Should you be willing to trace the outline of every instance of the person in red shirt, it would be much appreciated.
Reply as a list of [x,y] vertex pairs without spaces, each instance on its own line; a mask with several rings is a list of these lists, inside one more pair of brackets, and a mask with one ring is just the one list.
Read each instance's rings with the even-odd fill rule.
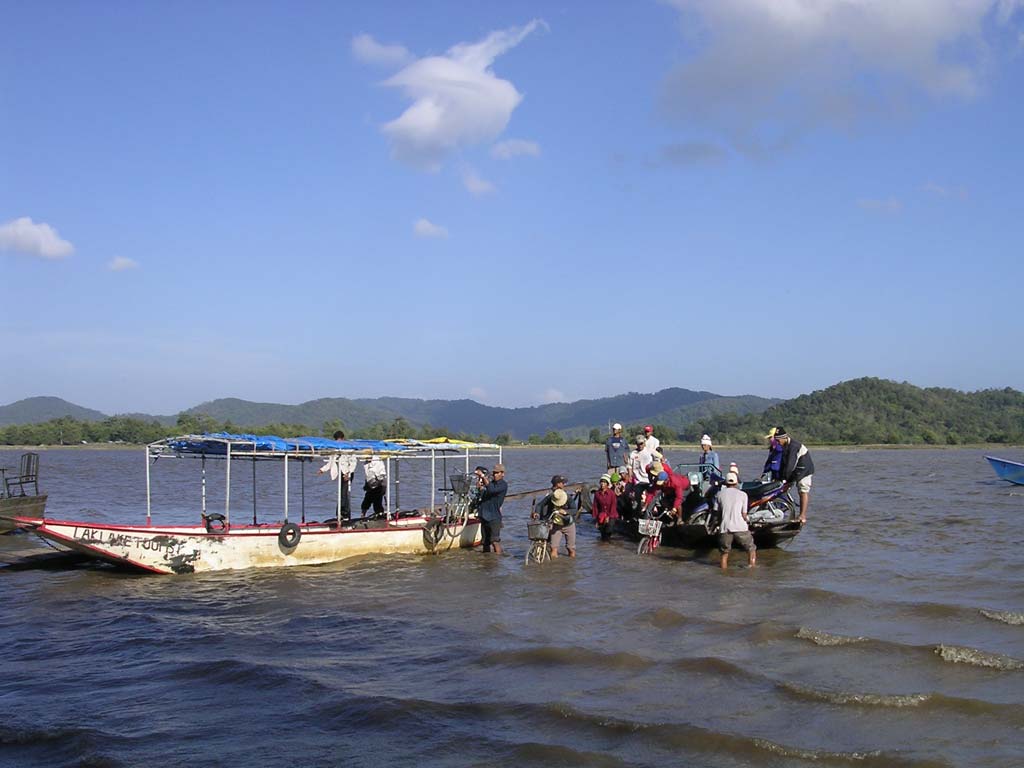
[[663,471],[657,476],[655,487],[661,492],[663,500],[662,504],[664,509],[671,510],[671,514],[678,519],[681,519],[681,509],[684,498],[690,486],[688,476],[678,473],[669,474]]
[[594,494],[591,513],[594,518],[596,526],[600,532],[602,541],[610,541],[615,521],[618,517],[617,506],[617,497],[611,486],[611,476],[605,473],[599,480],[599,488]]

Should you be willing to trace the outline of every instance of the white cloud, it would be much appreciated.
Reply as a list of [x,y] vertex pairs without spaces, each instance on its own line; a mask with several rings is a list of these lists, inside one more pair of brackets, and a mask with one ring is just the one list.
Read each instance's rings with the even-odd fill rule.
[[471,387],[468,393],[473,399],[479,402],[483,402],[487,397],[487,393],[483,388],[479,387]]
[[463,184],[470,193],[478,197],[490,194],[497,190],[494,184],[482,178],[473,169],[465,169],[462,176]]
[[514,110],[523,98],[510,81],[498,78],[491,69],[496,58],[516,46],[527,36],[545,23],[535,19],[527,25],[494,32],[477,43],[455,45],[442,56],[430,56],[414,61],[383,83],[387,86],[399,89],[414,102],[397,118],[385,124],[382,129],[392,143],[392,154],[397,159],[412,166],[432,170],[439,169],[445,157],[454,150],[494,139],[504,131]]
[[107,264],[108,270],[117,272],[134,269],[139,266],[138,262],[130,258],[118,256],[110,260]]
[[922,185],[921,191],[934,196],[945,198],[953,198],[965,201],[968,197],[968,191],[966,187],[962,186],[952,186],[937,184],[932,182]]
[[30,217],[21,217],[0,225],[0,250],[10,250],[47,259],[61,259],[73,253],[75,248],[71,243],[61,238],[55,229],[45,223],[35,223]]
[[553,387],[546,390],[541,397],[541,403],[567,402],[567,398],[563,392]]
[[664,84],[663,104],[667,112],[701,135],[722,135],[737,148],[748,151],[784,146],[803,133],[820,125],[851,126],[866,118],[906,108],[921,98],[971,99],[982,87],[997,39],[993,24],[1013,24],[1024,4],[1021,0],[676,0],[666,0],[680,11],[684,34],[693,45],[696,53],[669,75]]
[[413,57],[409,51],[401,45],[395,44],[388,45],[377,42],[371,35],[363,33],[353,37],[351,44],[352,53],[356,59],[371,64],[392,67],[402,66],[409,62]]
[[903,205],[901,201],[892,197],[884,199],[875,199],[865,198],[857,201],[858,206],[865,210],[873,212],[894,215],[901,212]]
[[491,152],[493,158],[506,160],[518,156],[540,156],[540,146],[535,142],[519,139],[509,139],[497,143],[492,147]]
[[414,233],[417,237],[424,238],[444,238],[448,237],[448,230],[444,227],[433,223],[425,218],[420,218],[414,224]]

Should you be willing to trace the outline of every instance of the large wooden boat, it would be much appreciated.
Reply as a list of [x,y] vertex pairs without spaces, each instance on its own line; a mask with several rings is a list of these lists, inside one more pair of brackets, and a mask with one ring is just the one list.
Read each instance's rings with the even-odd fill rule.
[[[282,439],[277,437],[220,433],[183,436],[160,441],[146,446],[146,519],[143,525],[124,525],[88,520],[60,520],[30,516],[15,516],[12,522],[47,540],[96,559],[152,573],[177,574],[233,569],[323,564],[370,553],[432,553],[475,546],[480,540],[480,522],[470,510],[470,461],[502,456],[498,445],[449,441],[336,441],[317,438]],[[304,494],[302,519],[289,518],[288,464],[303,466],[316,459],[326,460],[347,455],[380,457],[387,465],[385,513],[351,521],[342,515],[342,474],[336,476],[337,500],[334,513],[327,520],[305,522]],[[199,459],[201,471],[200,525],[157,525],[152,520],[151,464],[164,456]],[[277,462],[283,464],[283,518],[271,523],[233,523],[230,495],[232,464],[239,461]],[[430,462],[428,503],[417,509],[401,509],[399,496],[399,465],[417,460]],[[226,474],[223,513],[207,511],[206,468],[208,460],[223,460]],[[452,476],[446,472],[449,466],[460,470]],[[446,487],[437,489],[442,477]]]

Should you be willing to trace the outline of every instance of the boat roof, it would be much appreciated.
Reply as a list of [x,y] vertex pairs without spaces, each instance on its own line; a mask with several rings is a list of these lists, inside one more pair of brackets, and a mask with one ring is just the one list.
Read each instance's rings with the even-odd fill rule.
[[229,447],[232,456],[253,456],[276,458],[287,456],[304,457],[326,457],[345,454],[407,456],[429,456],[439,454],[462,455],[499,450],[498,444],[465,441],[442,437],[425,440],[402,438],[387,440],[348,439],[340,440],[309,436],[286,438],[273,435],[238,434],[225,432],[191,434],[163,439],[150,444],[148,448],[150,455],[172,454],[179,456],[227,456]]

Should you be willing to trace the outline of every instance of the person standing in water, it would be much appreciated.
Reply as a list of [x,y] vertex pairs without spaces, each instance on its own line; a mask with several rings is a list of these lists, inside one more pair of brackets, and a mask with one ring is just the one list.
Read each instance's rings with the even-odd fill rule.
[[720,532],[718,538],[720,553],[720,566],[722,570],[728,569],[728,558],[734,541],[747,552],[749,568],[756,566],[756,548],[748,524],[748,496],[738,488],[738,475],[730,470],[726,475],[726,485],[716,495],[713,502],[713,508],[721,514]]

